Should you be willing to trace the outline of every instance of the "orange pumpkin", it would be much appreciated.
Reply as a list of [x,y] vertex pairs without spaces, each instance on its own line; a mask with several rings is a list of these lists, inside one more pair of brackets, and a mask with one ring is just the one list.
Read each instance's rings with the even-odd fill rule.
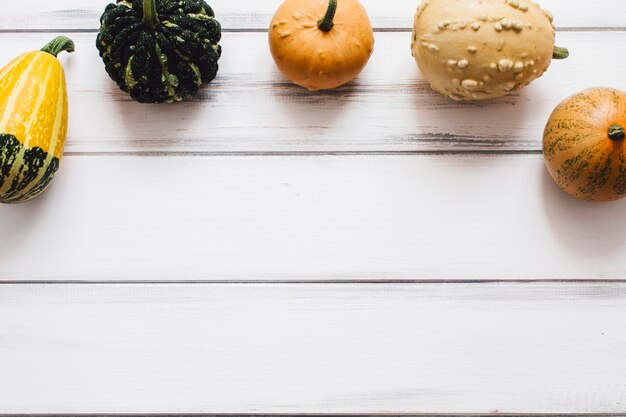
[[608,88],[594,88],[578,93],[559,104],[550,117],[544,132],[543,145],[543,152],[549,170],[556,183],[569,194],[580,199],[594,201],[609,201],[621,199],[626,196],[626,148],[625,144],[626,110],[626,93]]
[[269,32],[269,42],[272,55],[280,71],[293,82],[312,91],[336,88],[354,79],[365,67],[373,51],[374,41],[373,30],[368,16],[363,6],[356,0],[286,0],[279,8],[272,20]]

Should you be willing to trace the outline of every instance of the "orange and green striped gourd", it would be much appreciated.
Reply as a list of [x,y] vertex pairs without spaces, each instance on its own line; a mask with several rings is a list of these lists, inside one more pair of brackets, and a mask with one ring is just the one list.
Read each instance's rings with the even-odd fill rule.
[[69,38],[60,36],[50,42],[39,51],[28,52],[16,58],[0,70],[0,203],[18,203],[30,200],[43,192],[51,182],[58,168],[62,156],[67,132],[68,104],[65,75],[64,69],[56,57],[60,51],[74,52],[74,44]]
[[543,145],[543,153],[550,173],[557,184],[566,192],[579,199],[591,201],[612,201],[626,198],[626,92],[608,88],[591,88],[569,97],[558,105],[550,117],[544,132]]

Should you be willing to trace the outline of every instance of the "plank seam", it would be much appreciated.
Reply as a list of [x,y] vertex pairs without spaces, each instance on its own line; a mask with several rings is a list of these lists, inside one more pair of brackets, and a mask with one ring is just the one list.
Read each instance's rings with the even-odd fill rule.
[[626,284],[626,279],[606,279],[602,280],[594,279],[522,279],[483,280],[471,279],[466,280],[460,279],[451,280],[403,279],[393,279],[389,280],[375,279],[352,280],[346,279],[330,279],[326,280],[14,280],[0,280],[0,286],[23,285],[344,285],[349,284],[360,285],[396,285],[400,284],[407,285],[501,285],[567,284],[584,285],[595,284],[599,285],[614,284]]
[[[203,414],[199,413],[187,414],[171,414],[167,413],[157,414],[101,414],[92,413],[88,414],[0,414],[0,417],[14,417],[18,416],[25,417],[140,417],[241,417],[492,417],[496,414],[419,414],[403,413],[381,414],[345,414],[340,413],[324,414],[248,414],[241,413],[235,414]],[[514,414],[502,413],[496,415],[499,417],[624,417],[626,414],[610,414],[602,413],[582,414],[578,413],[570,414],[547,414],[543,413],[523,414]]]
[[[31,29],[9,28],[0,29],[0,34],[23,33],[57,33],[61,32],[68,33],[96,33],[100,30],[96,28],[35,28]],[[626,27],[557,27],[556,32],[622,32],[626,31]],[[267,28],[222,28],[222,33],[268,33]],[[393,27],[389,28],[382,28],[374,28],[374,32],[379,33],[412,33],[412,28]]]
[[520,156],[527,155],[542,155],[542,150],[452,150],[448,151],[440,150],[420,150],[418,151],[167,151],[162,151],[96,152],[65,152],[64,157],[92,157],[96,156],[105,157],[310,157],[333,156],[434,156],[459,155],[474,155],[479,156],[502,155]]

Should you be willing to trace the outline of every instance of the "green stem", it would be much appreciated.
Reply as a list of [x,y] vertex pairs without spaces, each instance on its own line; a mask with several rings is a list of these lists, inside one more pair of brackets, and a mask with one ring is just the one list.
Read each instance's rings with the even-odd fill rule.
[[569,57],[569,50],[566,48],[555,46],[553,54],[553,59],[565,59]]
[[42,48],[41,47],[41,51],[49,53],[56,57],[61,51],[65,51],[69,53],[74,52],[75,48],[74,42],[66,36],[58,36],[51,41]]
[[611,140],[618,141],[623,140],[626,138],[626,134],[625,129],[624,127],[618,124],[614,124],[609,128],[608,135]]
[[324,17],[318,21],[318,28],[325,32],[329,32],[333,28],[334,24],[333,20],[335,16],[337,5],[338,0],[329,0],[328,8]]
[[154,30],[160,23],[156,6],[156,0],[143,0],[143,18],[142,22],[150,29]]

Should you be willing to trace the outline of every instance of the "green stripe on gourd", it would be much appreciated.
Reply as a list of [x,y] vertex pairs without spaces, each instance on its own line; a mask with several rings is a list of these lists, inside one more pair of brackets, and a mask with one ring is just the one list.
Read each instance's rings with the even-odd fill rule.
[[593,201],[613,201],[626,197],[626,121],[626,93],[618,90],[606,88],[592,88],[573,95],[559,104],[552,113],[544,130],[543,153],[549,171],[556,183],[565,191],[576,198]]
[[24,146],[11,134],[0,134],[0,203],[19,203],[27,201],[35,197],[44,191],[50,183],[59,167],[59,159],[47,153],[38,147],[32,148]]

